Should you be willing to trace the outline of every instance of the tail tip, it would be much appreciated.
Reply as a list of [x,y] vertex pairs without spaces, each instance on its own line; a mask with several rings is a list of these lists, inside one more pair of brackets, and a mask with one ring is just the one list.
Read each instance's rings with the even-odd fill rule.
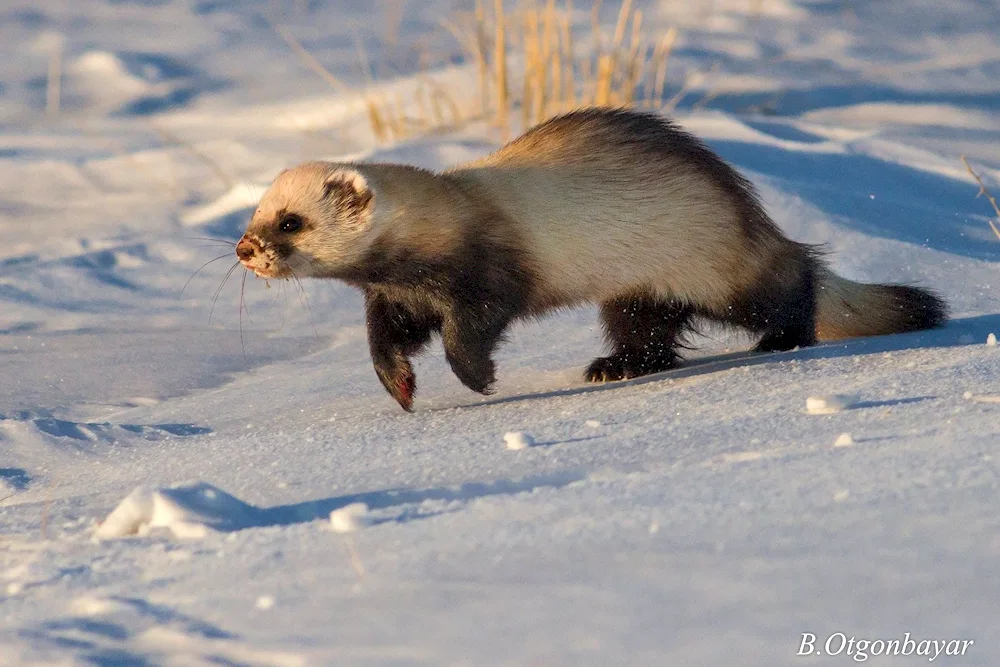
[[948,320],[948,307],[946,302],[936,293],[928,289],[906,285],[891,285],[890,288],[893,304],[901,316],[897,323],[901,326],[898,332],[915,331],[942,327]]

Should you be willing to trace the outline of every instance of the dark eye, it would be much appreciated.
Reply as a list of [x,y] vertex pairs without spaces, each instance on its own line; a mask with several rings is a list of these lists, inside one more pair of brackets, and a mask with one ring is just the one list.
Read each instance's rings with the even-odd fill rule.
[[296,215],[286,215],[281,220],[279,224],[279,228],[282,232],[289,233],[293,233],[298,231],[302,228],[303,224],[302,218]]

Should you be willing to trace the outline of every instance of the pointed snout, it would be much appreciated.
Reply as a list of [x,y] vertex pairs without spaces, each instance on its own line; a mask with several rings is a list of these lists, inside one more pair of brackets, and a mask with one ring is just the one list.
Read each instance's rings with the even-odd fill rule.
[[246,262],[252,259],[260,250],[256,243],[244,236],[238,243],[236,247],[236,252],[237,256],[242,262]]

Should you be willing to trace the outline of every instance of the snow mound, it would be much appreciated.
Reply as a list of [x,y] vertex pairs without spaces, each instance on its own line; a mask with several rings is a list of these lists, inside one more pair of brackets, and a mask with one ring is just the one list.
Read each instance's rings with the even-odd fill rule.
[[533,445],[535,441],[533,437],[526,433],[518,431],[511,432],[507,432],[503,437],[507,447],[507,449],[516,451],[525,449]]
[[332,511],[330,514],[330,520],[332,531],[339,533],[345,533],[354,532],[364,527],[366,524],[365,518],[368,512],[368,508],[367,504],[359,502],[360,503],[352,503]]
[[176,537],[193,539],[205,537],[210,531],[230,531],[254,525],[258,509],[203,481],[166,488],[138,487],[117,506],[95,531],[94,537],[100,540],[147,534],[154,528],[168,528]]
[[820,415],[837,413],[855,406],[859,400],[859,396],[852,394],[832,394],[828,395],[809,396],[806,401],[806,413]]
[[68,87],[84,99],[91,106],[97,105],[107,107],[114,107],[151,93],[154,87],[140,77],[131,74],[118,56],[112,53],[101,51],[88,51],[71,62],[67,69]]
[[837,447],[847,447],[851,446],[855,444],[852,434],[848,432],[844,432],[839,435],[832,446]]

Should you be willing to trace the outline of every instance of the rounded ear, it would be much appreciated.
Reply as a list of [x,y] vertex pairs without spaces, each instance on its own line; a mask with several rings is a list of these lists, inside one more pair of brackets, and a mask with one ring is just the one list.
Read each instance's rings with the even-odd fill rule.
[[360,214],[371,208],[374,198],[374,193],[363,175],[352,169],[338,169],[329,175],[324,182],[324,198],[335,198],[339,209],[347,213]]

